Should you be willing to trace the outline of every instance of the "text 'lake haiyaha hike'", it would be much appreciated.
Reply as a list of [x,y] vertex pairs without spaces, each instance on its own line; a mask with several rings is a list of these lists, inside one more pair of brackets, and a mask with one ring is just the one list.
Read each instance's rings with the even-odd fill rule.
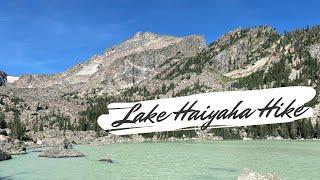
[[[172,130],[195,127],[201,127],[201,130],[218,127],[231,126],[240,126],[278,123],[285,122],[289,122],[298,119],[312,116],[312,109],[303,105],[311,99],[312,93],[310,97],[295,98],[287,96],[273,97],[269,95],[265,98],[260,95],[265,100],[257,102],[255,99],[249,98],[229,99],[224,102],[220,100],[225,98],[225,93],[221,97],[217,96],[218,100],[207,98],[212,94],[203,94],[197,95],[197,99],[192,96],[190,100],[188,96],[172,100],[157,100],[125,104],[116,104],[117,108],[110,108],[110,114],[101,116],[101,117],[108,116],[104,121],[100,118],[98,121],[100,125],[107,130],[119,130],[123,132],[127,131],[129,132],[128,128],[137,128],[144,131],[147,128],[157,131],[166,130]],[[289,89],[281,89],[282,93]],[[105,126],[104,122],[107,122],[109,126]],[[289,87],[291,89],[296,87]],[[243,93],[240,91],[236,93]],[[278,89],[274,91],[280,91]],[[259,91],[255,91],[257,94]],[[153,128],[158,127],[158,129]],[[248,91],[246,92],[253,93]]]

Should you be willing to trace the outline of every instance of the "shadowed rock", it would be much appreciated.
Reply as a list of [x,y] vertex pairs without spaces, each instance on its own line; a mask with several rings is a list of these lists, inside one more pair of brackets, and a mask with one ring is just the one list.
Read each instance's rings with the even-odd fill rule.
[[73,142],[71,142],[67,139],[65,138],[62,143],[61,145],[62,145],[64,149],[72,149],[73,148],[72,143]]
[[113,160],[109,159],[101,159],[98,161],[109,163],[113,163]]
[[0,161],[4,160],[8,160],[12,158],[11,155],[1,150],[0,151]]
[[6,135],[8,135],[6,130],[4,129],[0,129],[0,135],[8,136]]

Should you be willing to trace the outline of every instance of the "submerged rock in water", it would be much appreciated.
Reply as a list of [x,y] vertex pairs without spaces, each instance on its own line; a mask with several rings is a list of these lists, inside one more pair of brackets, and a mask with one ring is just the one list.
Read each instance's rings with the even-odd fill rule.
[[0,161],[4,160],[8,160],[12,158],[10,154],[5,152],[1,150],[0,151]]
[[100,159],[99,161],[103,162],[112,163],[113,163],[113,160],[111,159]]
[[55,158],[59,158],[76,157],[82,157],[86,156],[84,154],[73,149],[67,149],[59,147],[60,148],[55,148],[43,151],[40,155],[39,153],[39,157],[44,157]]
[[240,176],[236,179],[239,180],[280,180],[280,179],[277,175],[269,173],[263,174],[254,172],[248,169],[244,169]]

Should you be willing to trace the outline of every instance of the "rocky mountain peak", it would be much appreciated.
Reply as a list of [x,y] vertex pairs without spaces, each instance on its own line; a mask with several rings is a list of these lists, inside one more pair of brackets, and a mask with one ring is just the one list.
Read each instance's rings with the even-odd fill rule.
[[172,37],[174,36],[158,35],[157,34],[150,32],[139,32],[127,40],[119,44],[114,46],[111,48],[106,50],[105,55],[106,56],[111,56],[115,54],[116,54],[115,58],[117,58],[120,56],[125,56],[129,54],[134,53],[140,52],[149,49],[159,49],[169,45],[172,44],[179,42],[182,38]]
[[[165,61],[169,60],[179,54],[185,56],[192,56],[198,53],[206,47],[204,39],[202,36],[175,37],[166,35],[160,35],[149,32],[139,32],[127,40],[106,50],[104,54],[94,56],[84,63],[79,64],[60,74],[49,76],[36,76],[38,75],[24,76],[20,77],[19,80],[15,81],[16,86],[22,88],[41,88],[62,86],[64,89],[72,87],[84,89],[103,86],[104,89],[115,91],[124,88],[148,78],[154,75],[159,70],[159,66]],[[79,85],[79,88],[75,84]]]
[[155,38],[161,36],[159,35],[158,35],[152,32],[149,32],[145,31],[147,32],[139,31],[141,32],[137,32],[133,37],[133,39],[149,38]]

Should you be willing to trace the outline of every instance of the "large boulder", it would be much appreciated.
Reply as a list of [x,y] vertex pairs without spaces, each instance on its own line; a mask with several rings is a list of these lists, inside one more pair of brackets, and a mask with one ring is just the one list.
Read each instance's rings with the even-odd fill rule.
[[82,157],[85,155],[73,149],[72,144],[67,138],[65,138],[59,143],[57,143],[57,146],[51,149],[46,150],[42,152],[39,156],[40,157],[60,158],[73,157]]
[[0,134],[0,142],[8,142],[6,143],[11,142],[12,142],[12,139],[8,136]]
[[62,147],[56,147],[58,148],[54,148],[43,151],[40,155],[39,153],[39,157],[44,157],[55,158],[59,158],[76,157],[82,157],[86,156],[84,154],[73,149],[66,149]]
[[0,135],[0,148],[7,153],[11,155],[18,155],[27,154],[26,149],[27,149],[27,145],[23,142],[20,141],[16,139],[16,140],[9,138],[11,137]]
[[3,152],[0,148],[0,161],[4,160],[8,160],[12,158],[10,154],[4,151]]
[[4,129],[0,129],[0,135],[2,135],[7,136],[8,134],[6,130]]
[[63,139],[62,143],[59,145],[61,146],[65,149],[72,149],[73,148],[72,144],[73,143],[68,140],[68,139],[64,138],[66,139]]
[[113,160],[108,158],[106,159],[101,159],[99,160],[100,162],[113,163]]
[[280,179],[277,175],[269,173],[262,174],[260,173],[254,172],[248,169],[244,169],[242,173],[237,179],[238,180],[278,180]]

